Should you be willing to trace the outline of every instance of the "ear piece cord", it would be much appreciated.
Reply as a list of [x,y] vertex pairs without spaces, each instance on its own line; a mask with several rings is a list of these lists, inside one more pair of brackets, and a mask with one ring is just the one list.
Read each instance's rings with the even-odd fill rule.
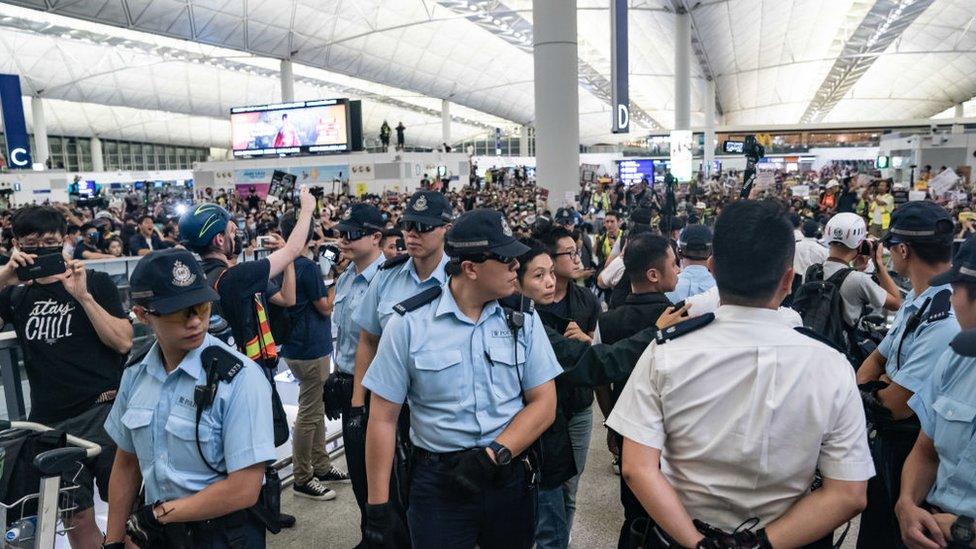
[[202,452],[202,447],[199,435],[199,427],[203,412],[213,404],[218,387],[218,381],[216,371],[216,366],[218,361],[215,357],[206,369],[207,383],[205,386],[197,386],[195,390],[196,417],[195,424],[195,441],[199,456],[206,466],[214,473],[220,475],[226,475],[226,471],[221,471],[212,466]]

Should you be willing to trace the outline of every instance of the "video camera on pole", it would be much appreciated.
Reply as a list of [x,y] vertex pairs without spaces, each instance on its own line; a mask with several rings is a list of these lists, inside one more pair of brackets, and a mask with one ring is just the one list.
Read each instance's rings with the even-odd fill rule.
[[742,154],[746,157],[747,163],[743,181],[743,187],[740,194],[740,198],[747,198],[750,194],[756,173],[756,165],[760,159],[764,157],[765,153],[765,149],[756,139],[755,135],[748,135],[741,141],[736,141],[726,140],[723,144],[723,151],[727,154]]

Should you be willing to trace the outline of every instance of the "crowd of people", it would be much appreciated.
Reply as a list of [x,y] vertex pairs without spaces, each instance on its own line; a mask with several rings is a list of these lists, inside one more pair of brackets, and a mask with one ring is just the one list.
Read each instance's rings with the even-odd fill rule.
[[[975,387],[976,252],[970,194],[912,200],[901,185],[837,164],[800,176],[779,173],[748,186],[734,173],[686,184],[582,185],[576,204],[551,209],[548,193],[523,172],[453,189],[426,181],[415,193],[348,196],[300,190],[291,201],[203,188],[192,205],[161,192],[148,202],[135,194],[107,204],[29,206],[0,214],[6,265],[0,269],[0,317],[15,327],[31,388],[31,418],[103,445],[101,456],[84,464],[70,538],[73,547],[123,547],[127,540],[143,547],[264,547],[267,532],[296,525],[280,508],[274,449],[292,439],[295,496],[321,501],[337,498],[329,483],[352,482],[364,547],[568,547],[580,478],[586,467],[596,406],[607,427],[606,445],[620,474],[620,547],[829,547],[842,525],[860,514],[859,548],[973,546]],[[113,281],[86,261],[143,255],[130,276],[128,312]],[[298,415],[291,432],[273,378],[285,366],[299,383]],[[341,419],[346,472],[332,465],[325,445],[325,418]],[[109,503],[108,530],[100,533],[92,511],[95,489]],[[133,351],[133,320],[150,329],[152,343]],[[63,267],[24,280],[25,268],[52,264],[61,255]]]

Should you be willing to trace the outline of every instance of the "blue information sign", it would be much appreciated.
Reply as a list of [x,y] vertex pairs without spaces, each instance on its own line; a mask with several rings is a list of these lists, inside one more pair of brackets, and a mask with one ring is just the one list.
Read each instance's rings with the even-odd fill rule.
[[12,169],[32,169],[32,163],[29,141],[23,107],[19,77],[15,75],[0,74],[0,109],[2,109],[3,132],[6,140],[8,166]]
[[642,179],[646,179],[652,186],[654,182],[654,160],[648,159],[628,159],[628,160],[618,160],[618,170],[619,180],[629,186],[630,185],[641,182]]

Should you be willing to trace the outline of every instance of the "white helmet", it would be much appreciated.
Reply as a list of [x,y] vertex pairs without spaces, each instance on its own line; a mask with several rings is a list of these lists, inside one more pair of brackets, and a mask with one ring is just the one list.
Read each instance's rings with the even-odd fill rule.
[[864,219],[853,213],[839,213],[832,217],[828,222],[824,230],[824,243],[828,244],[836,242],[842,244],[851,249],[857,249],[865,239],[867,232],[866,225]]

